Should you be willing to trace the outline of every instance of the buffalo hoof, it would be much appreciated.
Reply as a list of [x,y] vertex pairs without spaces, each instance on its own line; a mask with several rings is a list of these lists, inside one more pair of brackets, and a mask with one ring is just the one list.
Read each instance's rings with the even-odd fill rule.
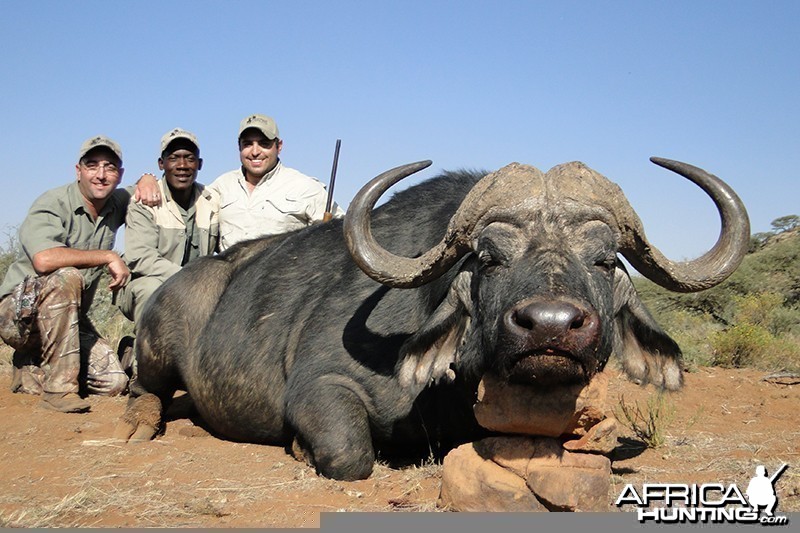
[[314,466],[313,457],[310,451],[301,443],[299,439],[295,436],[289,449],[289,453],[296,461],[301,462],[313,467]]
[[133,442],[138,442],[150,440],[156,435],[161,424],[161,417],[162,405],[160,400],[157,396],[148,393],[136,398],[131,402],[115,428],[113,438]]

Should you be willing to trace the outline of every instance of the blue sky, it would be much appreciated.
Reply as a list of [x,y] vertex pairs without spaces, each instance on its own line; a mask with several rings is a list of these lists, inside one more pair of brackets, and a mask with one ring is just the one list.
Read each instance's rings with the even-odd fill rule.
[[715,241],[720,227],[712,204],[698,188],[647,161],[653,155],[681,160],[704,168],[732,184],[749,209],[753,232],[767,231],[775,217],[800,213],[800,181],[796,163],[800,146],[800,30],[800,1],[545,1],[261,2],[257,1],[73,2],[4,0],[0,32],[0,177],[4,190],[0,230],[19,225],[33,200],[45,190],[73,180],[78,147],[86,137],[103,133],[121,142],[128,185],[144,171],[156,171],[159,138],[177,125],[198,134],[205,163],[198,180],[205,183],[238,165],[236,142],[239,120],[255,112],[275,117],[284,140],[283,163],[328,182],[336,138],[343,139],[334,196],[345,208],[359,187],[379,173],[400,164],[425,159],[435,162],[419,179],[443,169],[474,168],[493,170],[516,160],[545,170],[560,163],[579,159],[619,184],[641,217],[651,241],[674,260],[700,256]]

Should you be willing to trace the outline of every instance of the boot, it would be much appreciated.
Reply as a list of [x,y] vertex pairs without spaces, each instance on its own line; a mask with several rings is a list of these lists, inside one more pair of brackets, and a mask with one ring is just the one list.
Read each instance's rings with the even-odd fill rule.
[[90,410],[91,405],[88,401],[81,399],[77,393],[48,393],[46,392],[42,394],[42,407],[64,413],[82,413]]

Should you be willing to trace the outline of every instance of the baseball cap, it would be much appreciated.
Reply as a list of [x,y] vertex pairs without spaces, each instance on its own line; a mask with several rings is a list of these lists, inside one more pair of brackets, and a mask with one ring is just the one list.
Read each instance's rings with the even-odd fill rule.
[[270,117],[259,114],[255,114],[247,117],[241,121],[239,132],[239,137],[246,129],[255,128],[262,132],[268,139],[275,139],[279,137],[278,127],[275,121]]
[[174,128],[162,136],[160,145],[162,154],[166,150],[170,143],[178,139],[185,139],[191,142],[196,148],[199,153],[199,144],[196,136],[192,133],[181,128]]
[[111,150],[119,159],[122,163],[122,151],[118,143],[107,137],[99,134],[98,136],[92,137],[84,141],[80,147],[78,161],[79,161],[90,151],[98,147],[105,147]]

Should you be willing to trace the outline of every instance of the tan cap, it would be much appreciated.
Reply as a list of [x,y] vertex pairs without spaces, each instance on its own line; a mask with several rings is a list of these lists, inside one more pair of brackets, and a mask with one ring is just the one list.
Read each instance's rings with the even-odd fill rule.
[[239,132],[239,137],[246,129],[255,128],[262,132],[268,139],[275,139],[279,137],[278,127],[275,121],[270,117],[258,114],[254,114],[245,118],[241,122]]
[[118,143],[107,137],[102,135],[100,135],[90,138],[83,142],[80,148],[78,160],[79,161],[90,151],[98,147],[106,147],[112,151],[119,159],[122,163],[122,151]]
[[192,133],[181,128],[175,128],[162,136],[160,145],[162,154],[166,150],[170,143],[178,139],[185,139],[191,142],[196,148],[199,153],[199,144],[196,136]]

